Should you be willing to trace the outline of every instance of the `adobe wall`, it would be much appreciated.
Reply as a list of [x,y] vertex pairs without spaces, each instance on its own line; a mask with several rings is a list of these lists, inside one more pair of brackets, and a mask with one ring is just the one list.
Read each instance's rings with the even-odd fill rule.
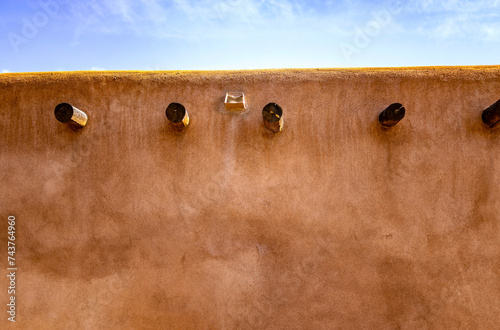
[[[169,329],[403,329],[422,328],[459,329],[495,329],[500,322],[500,131],[487,129],[481,122],[481,112],[500,98],[500,66],[490,67],[289,70],[206,72],[89,72],[0,75],[0,243],[4,269],[0,275],[1,328],[15,326],[6,317],[7,291],[7,216],[16,216],[17,272],[17,327],[28,329]],[[54,118],[54,106],[65,101],[88,113],[88,126],[75,133]],[[270,101],[283,107],[284,131],[276,136],[264,131],[261,110]],[[164,114],[170,101],[184,104],[192,122],[183,133],[173,132]],[[406,106],[406,117],[392,129],[384,130],[377,124],[378,113],[395,101]],[[225,112],[222,101],[226,91],[245,91],[250,110],[244,114]]]

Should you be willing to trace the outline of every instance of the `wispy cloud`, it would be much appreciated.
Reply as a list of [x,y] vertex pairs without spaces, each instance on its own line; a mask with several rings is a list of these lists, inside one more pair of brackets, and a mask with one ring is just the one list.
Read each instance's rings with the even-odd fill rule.
[[445,39],[456,38],[472,38],[476,40],[491,41],[496,41],[500,40],[500,15],[492,14],[481,14],[483,15],[478,15],[473,18],[467,15],[459,15],[451,17],[443,17],[443,19],[431,32],[434,37]]
[[94,71],[104,71],[107,69],[99,67],[95,66],[94,66],[89,70]]
[[[181,38],[185,39],[227,36],[231,34],[270,31],[279,27],[302,25],[304,29],[317,28],[319,33],[327,30],[339,33],[352,33],[357,22],[369,19],[368,12],[384,7],[383,3],[377,5],[359,0],[319,1],[291,0],[175,0],[171,1],[157,0],[78,0],[68,3],[68,19],[78,24],[77,34],[81,35],[90,33],[109,34],[117,34],[130,33],[162,38]],[[500,19],[500,0],[412,0],[402,4],[404,11],[410,18],[394,24],[395,29],[402,27],[399,32],[426,34],[431,37],[442,38],[467,37],[482,38],[486,40],[495,40],[499,37]]]
[[[135,68],[166,69],[178,68],[193,69],[345,66],[341,45],[347,44],[354,55],[351,65],[360,66],[416,65],[471,61],[480,64],[496,62],[492,51],[475,51],[497,48],[500,40],[500,0],[386,0],[379,2],[368,0],[74,0],[65,0],[58,12],[39,36],[60,49],[65,56],[54,57],[49,46],[42,48],[43,42],[31,42],[20,46],[31,50],[23,54],[43,54],[45,58],[43,70],[53,70],[61,66],[67,69],[103,69],[94,64],[111,69],[131,69]],[[25,22],[21,17],[33,18],[35,13],[44,11],[39,2],[32,0],[29,6],[25,4],[10,10],[18,19],[8,27],[0,23],[5,35],[12,31],[24,38]],[[18,62],[18,57],[11,55],[3,64],[16,72],[22,70],[40,70],[35,61]],[[414,49],[426,49],[426,57],[418,56]],[[390,11],[397,2],[401,4],[397,14]],[[387,49],[399,49],[388,56]],[[446,48],[450,54],[443,54]]]
[[150,0],[133,1],[129,0],[88,0],[68,3],[67,19],[78,22],[80,34],[91,32],[105,34],[123,33],[132,32],[136,34],[158,37],[172,37],[215,36],[220,33],[229,34],[242,29],[255,28],[263,30],[285,24],[291,25],[311,15],[306,2],[300,2],[293,0],[176,0],[172,1]]
[[413,0],[408,2],[408,8],[424,13],[448,12],[463,13],[471,13],[491,10],[500,6],[500,0]]
[[0,72],[3,73],[10,73],[11,71],[7,69],[4,69]]
[[416,19],[405,22],[405,29],[408,33],[414,31],[432,38],[443,39],[469,39],[477,41],[500,41],[500,0],[493,0],[489,1],[481,0],[447,0],[443,1],[431,0],[415,0],[408,3],[407,12]]

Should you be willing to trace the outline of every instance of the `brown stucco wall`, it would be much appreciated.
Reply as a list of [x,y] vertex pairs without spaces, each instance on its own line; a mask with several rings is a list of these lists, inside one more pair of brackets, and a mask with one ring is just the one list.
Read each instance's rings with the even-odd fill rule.
[[[17,323],[9,323],[4,310],[0,328],[16,326],[23,329],[235,329],[425,329],[497,329],[500,322],[500,132],[483,127],[480,112],[500,98],[500,67],[284,70],[225,72],[86,72],[0,75],[0,234],[1,258],[7,260],[7,215],[17,217]],[[54,119],[54,106],[66,101],[88,113],[89,125],[76,133]],[[285,112],[283,133],[273,136],[263,129],[261,110],[268,102],[277,102]],[[183,103],[191,116],[191,124],[184,133],[173,132],[165,116],[165,107],[173,101]],[[406,106],[406,118],[391,130],[382,130],[377,124],[378,113],[395,101]],[[250,110],[243,114],[226,113],[222,104],[226,91],[245,91]],[[2,275],[0,297],[3,307],[8,301],[6,275]]]

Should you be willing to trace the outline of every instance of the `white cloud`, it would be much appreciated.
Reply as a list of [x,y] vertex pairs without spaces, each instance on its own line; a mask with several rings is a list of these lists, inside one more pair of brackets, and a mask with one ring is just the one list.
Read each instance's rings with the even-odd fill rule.
[[486,40],[493,41],[499,41],[500,39],[500,23],[496,22],[495,23],[487,24],[482,25],[481,30],[482,28],[483,35]]
[[80,25],[76,34],[81,35],[89,33],[112,34],[131,32],[140,35],[147,35],[155,37],[164,37],[197,38],[207,36],[215,36],[225,33],[229,34],[241,29],[256,28],[264,31],[275,26],[293,23],[304,17],[304,9],[308,2],[300,4],[297,0],[177,0],[170,1],[151,0],[89,0],[71,2],[67,4],[68,12],[67,19]]
[[3,69],[1,73],[10,73],[11,71],[7,69]]
[[[303,43],[314,39],[325,40],[324,44],[335,45],[354,36],[358,27],[363,28],[368,23],[374,20],[373,13],[378,11],[387,9],[398,2],[398,0],[387,0],[381,3],[375,3],[364,0],[340,0],[330,1],[308,0],[111,0],[78,0],[67,3],[68,20],[77,24],[74,45],[90,35],[114,35],[177,39],[193,45],[220,45],[226,42],[240,45],[258,45],[263,48],[271,43],[264,43],[263,40],[277,40],[276,44],[284,44],[295,38]],[[410,0],[401,4],[401,13],[393,16],[391,21],[382,32],[394,38],[400,37],[409,38],[416,36],[423,38],[444,39],[456,39],[487,41],[500,41],[500,0]]]
[[461,27],[461,20],[456,18],[450,18],[447,18],[435,28],[433,32],[435,36],[443,38],[446,38],[459,36],[463,36],[462,30]]
[[432,28],[431,35],[437,38],[463,38],[481,41],[500,41],[500,15],[496,14],[488,14],[478,13],[473,15],[467,14],[460,14],[445,16],[439,20],[439,23],[429,26]]
[[425,37],[440,39],[460,39],[486,42],[493,41],[500,41],[500,0],[412,0],[405,9],[409,19],[404,21],[399,24],[403,29],[404,33],[415,33]]
[[89,70],[94,71],[106,71],[106,69],[100,67],[94,66]]
[[418,11],[422,13],[450,12],[461,13],[472,13],[484,11],[489,11],[496,8],[500,7],[500,0],[430,0],[413,0],[408,3],[408,9]]
[[[292,33],[289,28],[320,33],[327,31],[336,35],[352,33],[357,28],[353,24],[373,19],[368,13],[372,10],[383,9],[391,4],[397,3],[397,0],[388,0],[377,5],[358,0],[329,1],[283,0],[93,0],[83,1],[79,0],[67,3],[69,15],[66,19],[78,22],[77,36],[93,33],[104,34],[119,34],[128,33],[163,38],[181,38],[185,40],[198,40],[208,38],[231,38],[239,33],[247,35],[259,33],[267,34],[281,28]],[[491,13],[500,13],[500,0],[411,0],[402,4],[403,14],[418,17],[413,23],[401,18],[393,23],[394,29],[401,33],[416,33],[420,31],[434,37],[443,38],[475,36],[482,32],[485,38],[497,37],[495,20],[500,21],[498,16]],[[479,23],[486,14],[495,16]]]

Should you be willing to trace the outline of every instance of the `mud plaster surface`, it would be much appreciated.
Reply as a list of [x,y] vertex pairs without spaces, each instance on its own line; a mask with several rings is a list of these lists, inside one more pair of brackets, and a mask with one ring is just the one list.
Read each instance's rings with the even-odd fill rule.
[[[0,74],[0,246],[7,246],[7,215],[16,215],[18,328],[27,329],[164,329],[168,328],[191,329],[496,329],[500,323],[500,132],[487,130],[481,123],[481,111],[500,99],[500,66],[381,69],[331,69],[198,72],[93,72]],[[54,106],[65,101],[88,113],[89,125],[76,133],[54,119]],[[263,128],[261,109],[272,101],[283,107],[283,133],[272,137]],[[165,109],[171,101],[184,104],[192,122],[183,134],[172,131],[165,116]],[[377,126],[378,113],[396,101],[406,106],[406,117],[390,131]],[[227,91],[244,91],[250,111],[242,115],[225,112],[222,99]],[[7,304],[7,277],[1,276],[0,301]],[[0,328],[8,326],[4,310]]]

